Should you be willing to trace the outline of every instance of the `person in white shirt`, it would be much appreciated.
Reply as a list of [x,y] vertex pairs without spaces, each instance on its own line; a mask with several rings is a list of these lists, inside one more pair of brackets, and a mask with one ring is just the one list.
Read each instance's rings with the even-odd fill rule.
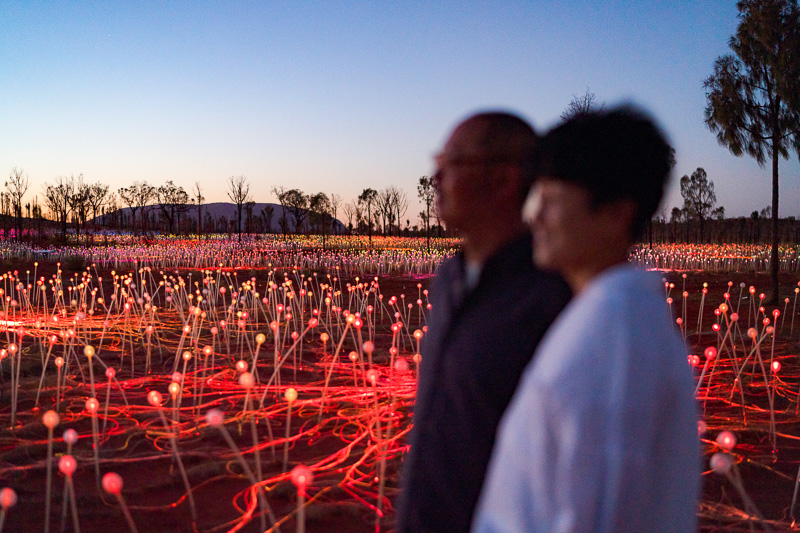
[[688,532],[696,530],[696,505],[700,476],[697,413],[686,349],[671,322],[658,278],[627,265],[628,249],[658,207],[674,161],[673,151],[651,119],[635,109],[623,108],[577,116],[549,132],[540,144],[536,181],[523,211],[533,233],[535,264],[562,274],[576,296],[557,319],[537,349],[502,420],[473,527],[475,532]]

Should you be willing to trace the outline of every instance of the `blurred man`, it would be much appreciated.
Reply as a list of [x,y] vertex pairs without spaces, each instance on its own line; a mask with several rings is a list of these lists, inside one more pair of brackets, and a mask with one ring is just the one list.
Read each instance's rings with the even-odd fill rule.
[[501,425],[475,524],[477,532],[591,532],[694,531],[699,469],[696,409],[685,347],[671,323],[659,279],[627,264],[628,249],[658,206],[672,165],[672,150],[652,122],[634,110],[622,109],[575,118],[551,131],[541,142],[536,183],[526,204],[524,216],[533,230],[535,264],[562,274],[576,295],[548,332],[527,370]]
[[397,530],[401,532],[468,532],[484,477],[499,422],[522,373],[542,335],[569,298],[569,289],[558,275],[542,273],[532,265],[531,237],[521,218],[521,209],[532,180],[532,158],[537,138],[531,127],[518,117],[504,113],[483,113],[469,118],[454,130],[441,153],[436,157],[437,210],[448,228],[456,229],[463,240],[462,253],[441,266],[431,289],[432,310],[427,334],[424,340],[410,451],[406,456],[402,492],[397,511]]

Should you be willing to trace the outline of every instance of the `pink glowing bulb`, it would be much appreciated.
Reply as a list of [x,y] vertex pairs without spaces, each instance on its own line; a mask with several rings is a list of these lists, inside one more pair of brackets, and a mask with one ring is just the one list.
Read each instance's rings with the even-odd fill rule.
[[730,455],[725,453],[718,452],[711,456],[709,463],[711,468],[716,474],[724,475],[728,473],[732,467],[733,461]]
[[207,345],[205,347],[204,345],[203,352],[205,356],[207,356],[211,355],[213,353],[213,349],[211,346]]
[[353,322],[353,327],[360,330],[363,325],[363,323],[361,319],[359,318],[355,318],[355,319]]
[[712,326],[712,330],[716,332],[720,331],[720,325],[718,324],[713,324]]
[[266,336],[262,333],[260,333],[256,335],[255,339],[257,344],[261,345],[262,344],[266,341]]
[[176,398],[180,391],[180,387],[179,383],[173,382],[171,383],[170,383],[168,387],[168,391],[173,399]]
[[683,322],[682,318],[679,317],[676,319],[676,323],[680,326],[681,326]]
[[224,422],[224,415],[222,411],[218,409],[214,408],[209,410],[205,415],[206,421],[210,426],[215,427],[221,427]]
[[192,353],[189,351],[184,351],[182,355],[182,359],[187,362],[192,359]]
[[99,408],[99,401],[95,398],[88,398],[85,403],[85,407],[88,412],[93,415],[96,413]]
[[670,297],[668,297],[666,301],[670,306],[673,302],[673,299]]
[[154,407],[160,407],[163,399],[160,392],[154,390],[149,392],[147,398],[150,405]]
[[692,362],[694,366],[699,366],[700,364],[700,357],[697,355],[693,355],[692,358]]
[[56,366],[60,369],[64,364],[64,360],[63,358],[59,356],[60,357],[56,357],[54,361]]
[[314,328],[318,326],[318,319],[314,318],[310,318],[312,319],[309,319],[308,324],[309,328]]
[[112,367],[108,367],[105,372],[105,376],[110,380],[114,379],[114,378],[116,374],[116,370]]
[[284,395],[285,399],[290,403],[294,402],[297,399],[298,395],[297,390],[293,388],[289,388],[285,391]]
[[719,305],[719,310],[723,313],[727,312],[728,308],[728,305],[724,303],[723,303]]
[[273,321],[270,323],[270,327],[273,332],[277,331],[279,327],[279,323],[277,321]]
[[354,351],[351,351],[348,356],[351,361],[351,362],[355,363],[358,359],[358,353]]
[[749,289],[748,288],[750,295],[755,294],[756,290],[754,286],[750,286]]
[[324,332],[320,334],[320,340],[324,343],[326,343],[329,339],[329,335],[326,333]]
[[237,371],[238,372],[242,373],[247,371],[248,367],[248,366],[247,362],[243,360],[240,360],[236,362],[235,367]]
[[174,383],[179,383],[183,380],[183,375],[179,372],[175,371],[171,376],[171,381]]
[[374,386],[376,385],[378,377],[379,377],[379,372],[375,369],[371,369],[367,371],[366,376],[368,381]]
[[58,466],[61,473],[68,477],[71,477],[77,469],[77,463],[74,457],[70,455],[64,455],[60,458]]
[[292,340],[296,340],[299,338],[299,334],[297,331],[293,331],[290,336],[291,336]]
[[13,355],[14,354],[17,352],[17,345],[14,343],[10,343],[8,346],[8,352]]
[[413,332],[414,339],[420,340],[423,336],[423,332],[420,330],[418,329]]
[[44,425],[50,430],[54,429],[60,422],[60,418],[58,414],[52,410],[48,410],[43,416],[42,420]]
[[730,451],[736,446],[737,440],[735,436],[732,432],[726,430],[719,433],[716,439],[717,444],[725,450]]
[[698,420],[697,428],[698,430],[698,436],[701,436],[708,430],[706,422],[702,420]]
[[403,372],[407,371],[409,367],[407,362],[406,359],[402,358],[398,358],[397,360],[396,358],[394,365],[394,369],[399,372]]
[[375,348],[375,346],[373,342],[369,341],[365,341],[362,345],[362,348],[364,352],[369,354],[374,352]]
[[210,329],[211,334],[215,336],[216,335],[218,334],[218,328],[215,326]]
[[313,480],[313,475],[310,469],[304,465],[297,465],[291,472],[291,480],[300,492],[305,492],[306,488]]
[[239,378],[239,384],[243,387],[247,389],[252,388],[255,384],[255,377],[249,372],[244,371]]
[[720,316],[722,314],[719,308],[718,308],[714,310],[714,314],[717,316]]
[[773,334],[774,330],[774,327],[772,326],[768,326],[765,331],[769,336],[769,334]]
[[689,295],[688,291],[684,291],[682,295],[684,297],[682,298],[687,298]]
[[227,325],[227,322],[225,320],[221,320],[219,324],[219,326],[223,329],[225,329]]
[[714,346],[710,346],[705,349],[705,350],[704,354],[706,358],[706,359],[710,361],[715,359],[717,355],[717,350]]
[[356,318],[354,315],[349,314],[349,312],[345,311],[346,321],[347,323],[352,325]]
[[735,312],[731,314],[730,319],[730,320],[734,322],[738,321],[739,317],[738,313],[735,313]]
[[755,339],[757,335],[757,330],[756,332],[755,328],[749,328],[747,331],[747,336],[751,338],[751,339]]
[[773,373],[777,374],[781,369],[781,363],[778,361],[773,361],[771,366],[772,368]]
[[760,301],[761,299],[762,301],[765,297],[765,294],[763,293],[759,294]]
[[123,481],[122,477],[118,474],[113,472],[109,472],[104,475],[102,479],[102,486],[104,490],[108,493],[116,496],[120,494],[123,487]]
[[78,439],[78,435],[76,430],[70,428],[65,430],[63,434],[63,438],[64,442],[70,445],[74,445]]
[[776,309],[772,311],[773,317],[777,318],[780,314],[780,311],[777,309]]
[[0,490],[0,506],[3,510],[7,510],[10,508],[15,506],[18,500],[17,494],[11,487],[6,487]]
[[421,362],[422,358],[421,354],[417,353],[413,355],[412,359],[415,364],[419,364]]

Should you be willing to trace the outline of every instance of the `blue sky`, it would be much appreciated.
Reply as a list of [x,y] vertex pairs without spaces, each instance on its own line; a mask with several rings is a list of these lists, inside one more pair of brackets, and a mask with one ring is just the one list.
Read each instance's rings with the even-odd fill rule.
[[[225,201],[226,179],[232,175],[247,175],[255,201],[275,201],[269,189],[274,185],[340,194],[349,201],[367,187],[400,186],[414,201],[405,218],[416,220],[416,180],[432,171],[432,157],[457,121],[478,109],[499,108],[517,111],[541,131],[553,125],[572,97],[589,89],[609,105],[631,100],[651,111],[660,121],[676,149],[678,164],[665,208],[682,204],[676,179],[704,166],[728,215],[745,215],[770,203],[771,174],[747,157],[737,158],[721,147],[703,123],[704,93],[702,85],[737,25],[735,1],[635,2],[275,2],[5,2],[0,3],[0,172],[22,167],[31,179],[30,198],[58,176],[83,174],[87,181],[108,183],[113,190],[139,179],[158,185],[169,179],[188,189],[199,180],[209,201]],[[781,160],[781,214],[800,216],[800,164]]]

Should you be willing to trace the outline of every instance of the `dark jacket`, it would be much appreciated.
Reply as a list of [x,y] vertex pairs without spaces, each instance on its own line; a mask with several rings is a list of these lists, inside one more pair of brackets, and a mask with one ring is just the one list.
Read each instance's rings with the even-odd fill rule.
[[487,261],[473,291],[464,291],[464,256],[458,256],[441,265],[431,289],[432,308],[426,336],[422,340],[420,373],[409,453],[405,457],[402,490],[397,509],[397,532],[468,532],[483,483],[500,419],[510,401],[522,374],[543,334],[570,298],[570,289],[559,276],[538,270],[533,264],[531,238],[527,235],[510,244]]

